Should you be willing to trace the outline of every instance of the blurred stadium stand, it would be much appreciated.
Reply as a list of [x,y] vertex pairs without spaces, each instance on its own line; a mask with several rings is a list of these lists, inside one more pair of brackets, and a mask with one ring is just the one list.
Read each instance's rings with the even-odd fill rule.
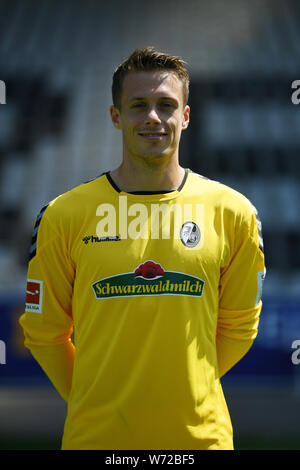
[[[0,106],[0,337],[7,344],[7,362],[0,366],[0,413],[6,417],[0,426],[0,436],[13,429],[13,419],[9,426],[9,410],[16,410],[17,390],[11,395],[11,388],[35,384],[50,385],[23,347],[17,320],[23,309],[27,254],[34,220],[41,207],[56,196],[104,171],[117,167],[121,160],[121,136],[112,126],[109,115],[111,81],[114,68],[137,47],[151,45],[181,56],[187,61],[191,77],[191,121],[189,129],[183,134],[181,146],[181,164],[199,173],[229,185],[245,194],[258,209],[263,226],[267,270],[260,333],[250,353],[223,380],[237,428],[259,434],[275,433],[274,412],[282,409],[286,420],[276,431],[300,436],[297,415],[300,411],[299,394],[300,367],[291,363],[291,341],[300,338],[300,108],[291,101],[291,82],[299,78],[300,40],[300,5],[298,1],[243,0],[212,0],[208,2],[169,0],[148,3],[92,0],[0,0],[0,79],[6,83],[6,104]],[[53,390],[49,388],[49,407],[38,406],[42,429],[53,408]],[[19,433],[26,428],[26,413],[21,418],[19,407],[14,423]],[[57,427],[61,429],[64,411],[61,401],[57,398],[58,416]],[[20,388],[26,407],[34,404],[31,393]],[[243,399],[249,403],[254,400],[247,413],[243,407]],[[50,435],[58,428],[48,419]],[[39,423],[36,419],[32,432],[38,432]],[[255,410],[260,410],[260,421]]]

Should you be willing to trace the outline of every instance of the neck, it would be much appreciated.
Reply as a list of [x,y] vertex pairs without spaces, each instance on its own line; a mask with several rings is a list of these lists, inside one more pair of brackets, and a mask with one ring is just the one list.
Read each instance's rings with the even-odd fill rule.
[[185,174],[185,169],[181,167],[178,163],[170,162],[164,166],[160,165],[157,166],[149,165],[142,167],[133,165],[123,161],[119,167],[110,173],[111,177],[119,188],[123,191],[129,192],[138,191],[162,191],[176,190],[181,184]]

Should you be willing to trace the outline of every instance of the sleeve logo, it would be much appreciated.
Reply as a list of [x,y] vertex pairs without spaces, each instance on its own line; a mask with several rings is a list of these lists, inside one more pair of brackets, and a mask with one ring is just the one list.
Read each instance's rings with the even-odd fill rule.
[[263,288],[263,284],[265,279],[266,274],[266,270],[262,271],[257,272],[257,294],[255,302],[255,306],[257,306],[259,303],[262,297]]
[[27,278],[26,293],[26,306],[25,311],[27,312],[42,313],[43,288],[43,281],[28,279]]

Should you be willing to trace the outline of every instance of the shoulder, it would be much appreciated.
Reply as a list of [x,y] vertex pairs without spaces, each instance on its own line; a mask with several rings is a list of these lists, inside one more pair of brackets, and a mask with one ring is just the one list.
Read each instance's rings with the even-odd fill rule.
[[202,193],[209,202],[216,208],[236,214],[242,214],[250,216],[257,213],[257,210],[250,200],[243,194],[237,190],[219,181],[215,181],[197,173],[190,171],[190,176],[194,189],[198,192]]
[[99,194],[104,195],[107,187],[106,178],[104,173],[93,179],[78,185],[67,191],[59,195],[47,203],[41,210],[36,219],[46,219],[51,222],[56,224],[63,221],[70,222],[72,219],[80,217],[89,210],[91,210],[92,201],[96,199]]

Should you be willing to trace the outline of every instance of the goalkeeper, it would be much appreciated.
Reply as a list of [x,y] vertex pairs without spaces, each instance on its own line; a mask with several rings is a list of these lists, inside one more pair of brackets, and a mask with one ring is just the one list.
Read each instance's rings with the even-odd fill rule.
[[190,117],[188,101],[189,79],[183,59],[148,48],[135,50],[114,72],[112,89],[113,101],[110,111],[113,126],[123,134],[123,154],[120,166],[59,196],[42,209],[35,222],[30,253],[25,311],[20,318],[26,345],[68,405],[61,449],[210,449],[233,449],[232,426],[220,380],[248,351],[257,335],[265,267],[260,222],[255,208],[243,195],[228,187],[197,174],[179,164],[179,145],[182,132],[187,129]]

